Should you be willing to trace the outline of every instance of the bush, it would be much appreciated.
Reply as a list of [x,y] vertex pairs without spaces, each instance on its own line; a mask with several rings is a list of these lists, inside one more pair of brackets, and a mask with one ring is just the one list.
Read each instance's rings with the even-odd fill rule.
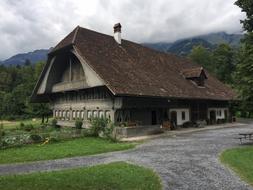
[[43,140],[41,136],[37,134],[32,134],[31,136],[30,134],[30,138],[33,142],[37,143],[42,141]]
[[90,130],[90,132],[91,136],[98,137],[101,132],[103,133],[105,129],[108,125],[110,121],[108,120],[110,119],[104,118],[92,118],[91,121],[91,126],[89,130]]
[[57,124],[57,120],[54,118],[53,120],[52,118],[51,125],[53,128],[60,128],[59,124],[58,126]]
[[27,134],[23,134],[21,135],[11,136],[7,136],[3,138],[2,143],[2,147],[6,148],[7,147],[13,147],[22,146],[22,145],[31,143],[30,137],[31,136]]
[[47,126],[48,125],[42,124],[37,127],[40,129],[45,129]]
[[76,129],[81,129],[83,124],[83,121],[79,119],[75,121],[75,125]]
[[106,128],[105,126],[104,133],[105,138],[106,138],[114,142],[117,142],[118,141],[115,131],[115,125],[113,123],[109,123],[109,124]]
[[21,122],[20,124],[20,128],[21,130],[30,131],[34,129],[34,126],[31,124],[29,124],[25,125],[25,124]]
[[113,141],[117,141],[116,134],[114,132],[115,125],[112,123],[111,123],[109,119],[105,118],[95,118],[91,119],[91,127],[89,129],[89,133],[87,133],[91,136],[97,137],[99,136],[105,138],[106,138]]
[[3,124],[1,122],[0,127],[0,140],[1,138],[1,137],[5,135],[5,132],[3,128]]
[[22,129],[23,130],[25,125],[22,121],[20,124],[20,129]]

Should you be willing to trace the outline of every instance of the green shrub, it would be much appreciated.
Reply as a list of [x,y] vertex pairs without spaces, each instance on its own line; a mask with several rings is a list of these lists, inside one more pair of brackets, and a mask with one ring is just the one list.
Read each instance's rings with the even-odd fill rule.
[[22,121],[20,124],[20,129],[22,129],[23,130],[25,125]]
[[91,127],[89,128],[91,136],[98,137],[99,135],[99,133],[104,132],[105,128],[109,123],[109,120],[106,118],[92,118],[91,121]]
[[81,129],[83,124],[83,121],[79,119],[75,121],[75,125],[76,129]]
[[37,134],[31,134],[30,137],[31,140],[36,143],[41,142],[43,140],[41,136]]
[[59,127],[61,126],[57,125],[57,121],[54,117],[51,122],[51,126],[54,128],[61,128]]
[[25,124],[21,122],[20,125],[20,129],[23,130],[28,131],[28,132],[34,129],[34,126],[31,124],[26,124],[25,126]]
[[40,129],[45,129],[47,125],[43,124],[42,124],[40,125],[39,126]]
[[5,134],[4,128],[3,127],[3,123],[1,123],[0,126],[0,140],[2,136],[3,137]]
[[89,135],[91,136],[98,137],[98,136],[109,139],[113,141],[117,141],[116,134],[114,134],[114,130],[115,126],[109,119],[105,118],[94,118],[92,119],[91,120],[91,127],[89,129]]
[[109,123],[105,128],[104,130],[104,134],[105,138],[106,138],[114,142],[117,142],[118,141],[115,131],[115,125],[113,123]]

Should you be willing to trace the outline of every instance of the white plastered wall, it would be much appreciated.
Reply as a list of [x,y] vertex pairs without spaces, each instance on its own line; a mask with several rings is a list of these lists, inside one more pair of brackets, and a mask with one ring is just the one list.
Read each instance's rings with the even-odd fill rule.
[[[174,111],[177,113],[177,125],[182,125],[184,123],[188,121],[190,121],[190,115],[189,108],[173,108],[175,109],[170,109],[169,111],[170,113]],[[182,112],[185,112],[185,119],[182,118]]]
[[210,113],[211,111],[215,111],[216,115],[216,119],[225,119],[225,111],[226,109],[228,112],[228,108],[218,108],[212,107],[214,108],[208,108],[208,119],[210,119]]

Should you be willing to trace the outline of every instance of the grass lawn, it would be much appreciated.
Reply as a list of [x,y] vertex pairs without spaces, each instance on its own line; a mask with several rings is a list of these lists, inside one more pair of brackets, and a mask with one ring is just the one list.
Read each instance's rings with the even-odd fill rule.
[[221,162],[227,165],[232,168],[235,172],[239,174],[240,177],[252,185],[253,185],[253,146],[246,146],[248,147],[237,148],[225,150],[220,156]]
[[54,190],[66,190],[73,189],[78,190],[82,189],[89,190],[113,190],[111,189],[120,190],[161,190],[162,188],[160,179],[152,170],[141,167],[123,162],[116,162],[108,164],[100,165],[90,167],[67,170],[48,172],[28,174],[22,175],[6,176],[0,177],[0,189],[17,190],[43,190],[47,189]]
[[123,150],[128,149],[135,147],[136,143],[115,143],[107,140],[96,138],[88,137],[80,138],[61,142],[57,143],[42,145],[42,146],[37,144],[29,145],[18,148],[13,148],[0,150],[0,164],[22,162],[43,160],[56,159],[60,158],[77,156],[90,155],[107,152]]
[[32,119],[23,120],[11,121],[4,121],[6,120],[0,121],[0,123],[4,124],[3,125],[3,128],[6,129],[15,129],[19,127],[21,122],[25,124],[26,125],[28,124],[37,125],[41,124],[41,119],[39,118],[35,118],[34,120]]

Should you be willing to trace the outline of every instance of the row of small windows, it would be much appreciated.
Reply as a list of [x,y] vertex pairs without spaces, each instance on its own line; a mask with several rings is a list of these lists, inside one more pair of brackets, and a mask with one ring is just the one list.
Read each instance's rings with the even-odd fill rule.
[[[110,111],[109,110],[103,111],[105,110],[87,110],[87,119],[99,117],[100,118],[105,117],[111,119],[110,115]],[[71,112],[68,110],[55,110],[55,117],[58,119],[66,120],[70,120],[70,118]],[[72,118],[73,120],[78,119],[85,119],[85,111],[73,110],[72,113]]]
[[81,100],[96,99],[104,99],[109,98],[109,94],[105,91],[100,89],[90,89],[86,91],[80,91],[76,93],[75,92],[71,93],[67,93],[62,96],[58,97],[57,96],[57,100],[62,102],[63,101],[77,101]]

